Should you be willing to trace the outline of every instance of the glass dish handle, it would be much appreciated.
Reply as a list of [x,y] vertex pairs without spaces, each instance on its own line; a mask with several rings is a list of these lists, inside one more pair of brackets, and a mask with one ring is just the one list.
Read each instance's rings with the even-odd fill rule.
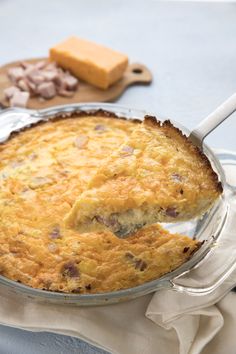
[[235,181],[231,182],[231,179],[228,173],[227,172],[227,168],[231,168],[235,170],[234,173],[235,177],[236,175],[236,152],[227,150],[218,150],[216,149],[215,151],[216,155],[219,160],[225,171],[226,181],[226,187],[228,187],[231,192],[235,193],[236,191],[236,177],[235,179],[234,177]]
[[200,296],[207,295],[211,293],[219,287],[231,274],[236,268],[236,255],[235,255],[230,263],[229,265],[228,263],[227,269],[224,269],[219,277],[210,284],[206,286],[200,287],[190,287],[180,284],[179,285],[176,281],[179,277],[173,278],[175,279],[170,280],[170,283],[171,289],[180,292],[185,293],[189,295],[196,296]]
[[[236,268],[236,237],[234,229],[235,229],[236,211],[236,177],[231,178],[236,175],[236,153],[234,152],[223,150],[215,150],[216,154],[222,165],[225,170],[226,178],[226,183],[225,187],[226,191],[226,199],[229,205],[229,212],[226,225],[224,232],[226,233],[227,239],[225,245],[227,246],[225,259],[220,268],[220,272],[217,276],[211,283],[201,286],[199,283],[200,282],[199,273],[196,277],[196,282],[200,285],[196,286],[187,286],[188,280],[184,279],[186,283],[182,284],[178,281],[187,274],[189,278],[192,278],[191,273],[194,275],[194,268],[189,272],[176,277],[170,281],[171,290],[173,290],[191,295],[198,296],[207,295],[217,289],[231,274]],[[215,253],[213,248],[206,261],[212,257],[216,257],[217,249]],[[205,267],[205,260],[203,260],[196,268]],[[227,168],[235,169],[235,173],[231,169],[231,177],[227,172]],[[219,241],[219,250],[221,246],[221,241]]]

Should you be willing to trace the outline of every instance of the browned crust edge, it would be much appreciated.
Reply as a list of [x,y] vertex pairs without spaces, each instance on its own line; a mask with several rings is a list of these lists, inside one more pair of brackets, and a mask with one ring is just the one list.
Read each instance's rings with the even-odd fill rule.
[[211,174],[212,180],[215,186],[216,192],[217,190],[220,195],[223,191],[223,187],[222,184],[219,180],[217,173],[213,170],[210,162],[208,158],[197,146],[193,144],[183,132],[178,128],[173,125],[170,120],[166,120],[162,122],[158,120],[155,116],[146,115],[144,118],[144,123],[149,125],[150,126],[155,127],[159,127],[158,128],[162,126],[165,127],[165,126],[170,128],[174,130],[184,141],[187,146],[192,147],[195,151],[196,153],[203,162],[206,167]]
[[190,253],[189,258],[188,256],[187,261],[191,259],[196,252],[202,247],[205,242],[205,240],[201,241],[197,241],[196,239],[197,243],[196,241],[195,247]]

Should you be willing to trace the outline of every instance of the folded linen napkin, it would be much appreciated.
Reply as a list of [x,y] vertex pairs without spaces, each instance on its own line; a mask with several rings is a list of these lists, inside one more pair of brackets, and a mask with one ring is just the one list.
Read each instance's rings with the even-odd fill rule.
[[[127,302],[108,306],[83,308],[74,306],[64,306],[49,304],[40,304],[12,296],[7,296],[3,293],[0,294],[0,324],[25,329],[31,331],[48,331],[78,337],[109,352],[119,354],[195,354],[199,353],[208,354],[220,354],[224,352],[228,354],[235,354],[236,338],[235,334],[236,328],[236,293],[228,293],[236,284],[236,270],[234,270],[224,282],[215,290],[208,295],[200,296],[194,296],[184,293],[179,293],[172,290],[164,290]],[[232,237],[236,229],[236,209],[233,204],[230,219],[231,227],[224,236],[221,246],[214,251],[214,257],[210,257],[180,280],[183,284],[195,286],[206,286],[222,272],[222,266],[231,265],[236,257],[236,240],[232,243]],[[236,154],[234,164],[225,165],[228,181],[236,186]]]

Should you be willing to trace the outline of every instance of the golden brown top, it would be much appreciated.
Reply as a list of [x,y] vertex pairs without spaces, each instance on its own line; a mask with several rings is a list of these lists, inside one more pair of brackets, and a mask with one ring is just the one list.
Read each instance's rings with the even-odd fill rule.
[[0,146],[1,159],[0,168],[0,273],[5,276],[33,287],[66,292],[92,293],[110,291],[134,286],[158,277],[182,264],[198,248],[198,243],[184,236],[172,235],[155,225],[140,231],[128,239],[122,240],[107,231],[80,234],[78,231],[66,228],[63,223],[63,218],[70,210],[77,196],[86,189],[89,182],[108,155],[120,146],[136,127],[136,123],[119,119],[109,118],[102,116],[97,116],[61,119],[53,122],[42,123],[13,136],[10,140]]
[[76,227],[79,231],[85,231],[107,227],[117,234],[127,234],[142,226],[158,222],[173,222],[187,220],[202,214],[210,207],[222,192],[221,185],[206,156],[201,153],[184,135],[168,121],[162,124],[153,117],[147,116],[143,124],[138,124],[136,128],[121,147],[112,153],[100,167],[89,184],[89,189],[80,195],[66,219],[67,225]]

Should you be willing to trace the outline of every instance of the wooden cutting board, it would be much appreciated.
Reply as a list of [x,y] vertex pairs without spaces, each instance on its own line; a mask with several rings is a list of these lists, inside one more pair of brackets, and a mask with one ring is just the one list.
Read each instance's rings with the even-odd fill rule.
[[[41,100],[37,97],[30,98],[27,107],[35,109],[40,109],[53,106],[67,104],[85,102],[111,102],[115,100],[131,85],[144,84],[146,85],[151,83],[152,79],[152,75],[148,68],[144,64],[134,63],[128,66],[121,80],[116,83],[106,90],[103,90],[92,86],[84,82],[80,81],[78,89],[75,93],[73,97],[65,97],[57,96],[49,100]],[[8,87],[12,85],[7,75],[8,69],[15,66],[19,66],[20,61],[15,61],[0,67],[0,104],[5,107],[9,107],[8,101],[4,98],[4,94],[3,90]],[[45,58],[37,58],[33,59],[27,59],[23,61],[25,61],[34,63],[41,60],[45,60]]]

